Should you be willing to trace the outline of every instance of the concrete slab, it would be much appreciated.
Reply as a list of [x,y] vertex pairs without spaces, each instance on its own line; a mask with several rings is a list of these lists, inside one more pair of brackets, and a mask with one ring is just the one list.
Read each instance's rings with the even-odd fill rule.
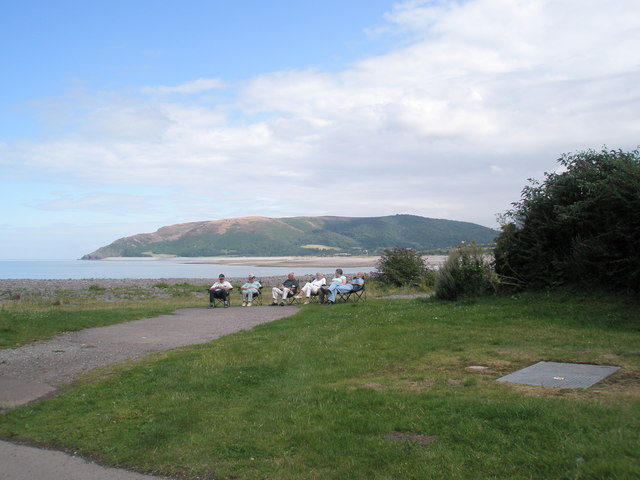
[[163,477],[156,477],[114,468],[103,467],[79,457],[60,452],[42,449],[21,445],[16,445],[0,440],[0,479],[5,480],[32,480],[36,479],[43,480],[170,480]]
[[550,362],[542,361],[535,364],[500,378],[496,381],[540,386],[544,386],[564,388],[587,388],[617,371],[621,367],[613,366]]
[[52,386],[42,383],[4,377],[0,377],[0,408],[4,409],[11,408],[34,401],[56,390]]

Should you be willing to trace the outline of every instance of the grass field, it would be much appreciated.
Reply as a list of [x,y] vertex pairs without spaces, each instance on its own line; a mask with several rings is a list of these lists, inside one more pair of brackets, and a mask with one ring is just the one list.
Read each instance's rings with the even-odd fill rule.
[[[429,300],[370,300],[366,303],[306,307],[294,316],[211,342],[149,357],[141,362],[101,370],[57,397],[10,411],[0,419],[0,434],[89,455],[105,463],[182,478],[303,479],[640,479],[640,307],[621,298],[536,294],[446,303]],[[622,370],[589,389],[568,390],[499,383],[494,379],[540,360],[618,365]],[[478,365],[490,368],[479,371],[467,368]]]

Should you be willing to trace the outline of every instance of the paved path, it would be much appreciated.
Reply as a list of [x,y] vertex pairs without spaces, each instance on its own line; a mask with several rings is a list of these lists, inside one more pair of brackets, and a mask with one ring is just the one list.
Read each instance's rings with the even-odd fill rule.
[[[62,334],[50,340],[14,349],[0,350],[0,408],[5,409],[24,404],[55,393],[57,388],[73,381],[83,373],[100,366],[131,359],[135,359],[151,353],[189,345],[208,342],[219,337],[291,315],[297,312],[299,308],[292,306],[283,307],[258,306],[249,308],[238,307],[209,309],[181,309],[170,315],[138,320],[115,325]],[[132,473],[127,471],[102,467],[79,458],[62,453],[18,445],[0,441],[0,479],[5,480],[71,480],[75,479],[92,480],[149,479],[158,478]]]
[[136,473],[125,470],[105,467],[87,461],[82,458],[55,451],[41,449],[0,441],[0,479],[5,480],[161,480],[161,478]]

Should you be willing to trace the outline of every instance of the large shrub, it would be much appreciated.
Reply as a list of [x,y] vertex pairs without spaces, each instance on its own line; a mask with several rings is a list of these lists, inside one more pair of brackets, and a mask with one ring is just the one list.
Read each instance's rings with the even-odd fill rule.
[[596,286],[636,292],[640,287],[640,153],[637,149],[630,152],[604,150],[600,152],[591,150],[562,156],[559,161],[562,170],[558,173],[545,173],[545,180],[540,184],[532,180],[530,185],[523,189],[521,200],[502,216],[502,231],[497,240],[495,251],[495,268],[497,274],[527,288],[545,288],[564,285]]
[[485,251],[473,242],[469,244],[461,244],[458,248],[451,250],[447,259],[438,272],[435,284],[435,298],[442,300],[453,300],[463,297],[471,297],[481,295],[493,291],[493,269]]
[[426,287],[432,285],[434,274],[427,267],[420,253],[412,249],[396,247],[392,249],[385,249],[379,259],[376,266],[378,271],[376,278],[379,282],[396,286],[413,286]]

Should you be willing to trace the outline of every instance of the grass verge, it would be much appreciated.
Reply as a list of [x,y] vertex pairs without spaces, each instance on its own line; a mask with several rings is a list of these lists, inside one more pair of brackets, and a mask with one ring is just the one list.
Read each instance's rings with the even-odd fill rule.
[[[380,300],[329,307],[311,305],[294,316],[211,342],[149,357],[144,362],[113,367],[102,379],[78,386],[57,397],[10,411],[0,421],[0,434],[89,454],[109,464],[184,478],[301,479],[517,479],[640,478],[640,420],[640,339],[638,306],[617,298],[595,298],[534,294],[469,302],[442,303],[429,300]],[[619,365],[623,369],[597,385],[585,390],[566,390],[495,383],[497,377],[541,360]],[[477,365],[490,367],[480,371],[467,368]]]

